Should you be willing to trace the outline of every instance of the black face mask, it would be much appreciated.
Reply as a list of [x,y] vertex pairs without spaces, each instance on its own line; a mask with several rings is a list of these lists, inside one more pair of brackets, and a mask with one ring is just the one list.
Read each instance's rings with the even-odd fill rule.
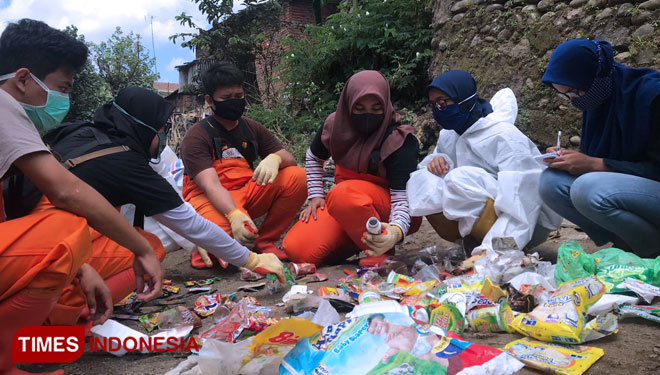
[[234,121],[239,119],[242,115],[244,111],[246,103],[244,98],[239,99],[231,99],[220,101],[213,100],[215,108],[213,111],[216,115],[222,118]]
[[362,113],[364,114],[351,114],[351,121],[354,128],[359,132],[363,134],[370,134],[376,131],[380,127],[382,123],[384,118],[384,114]]

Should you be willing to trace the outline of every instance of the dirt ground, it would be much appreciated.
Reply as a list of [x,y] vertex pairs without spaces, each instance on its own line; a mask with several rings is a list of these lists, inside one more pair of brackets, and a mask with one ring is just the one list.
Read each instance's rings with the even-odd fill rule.
[[[603,374],[624,374],[635,375],[660,374],[660,325],[640,318],[628,318],[620,320],[618,333],[590,344],[604,349],[605,354],[587,373],[588,375]],[[119,358],[103,353],[86,353],[74,363],[62,365],[47,365],[37,364],[21,366],[25,370],[36,372],[52,371],[62,367],[67,374],[88,374],[103,375],[126,374],[136,375],[143,374],[163,374],[187,357],[183,354],[160,353],[151,355],[131,354]],[[228,294],[236,291],[238,287],[249,283],[241,280],[236,269],[197,270],[190,267],[190,254],[185,251],[175,251],[168,254],[164,261],[165,275],[175,285],[183,286],[184,281],[220,276],[221,281],[213,285],[219,293]],[[545,258],[554,262],[556,258],[556,251],[562,241],[577,240],[588,253],[601,249],[592,243],[584,233],[578,231],[569,223],[565,223],[559,231],[551,234],[550,239],[533,250],[537,251]],[[425,220],[419,233],[408,237],[398,253],[444,243]],[[517,334],[493,333],[476,333],[466,332],[463,336],[467,341],[502,348],[505,344],[521,337]],[[336,286],[332,279],[342,277],[344,268],[355,270],[357,262],[349,262],[341,265],[320,268],[318,272],[328,275],[331,279],[326,282],[307,285],[314,291],[322,286]],[[252,293],[237,292],[237,298],[246,295],[255,296],[264,306],[272,306],[281,300],[282,294],[270,295],[264,290]],[[541,373],[524,367],[518,374],[539,374]],[[121,321],[144,333],[144,329],[133,322]],[[207,318],[201,330],[209,328],[212,322]],[[192,306],[195,297],[191,297],[186,300],[188,306]]]

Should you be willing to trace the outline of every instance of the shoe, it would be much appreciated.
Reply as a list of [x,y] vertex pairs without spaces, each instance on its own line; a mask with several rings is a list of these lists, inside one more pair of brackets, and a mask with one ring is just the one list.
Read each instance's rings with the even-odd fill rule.
[[274,243],[270,242],[270,243],[259,244],[255,245],[255,246],[254,250],[259,253],[263,254],[270,253],[275,254],[281,261],[288,260],[288,258],[285,252],[278,248]]

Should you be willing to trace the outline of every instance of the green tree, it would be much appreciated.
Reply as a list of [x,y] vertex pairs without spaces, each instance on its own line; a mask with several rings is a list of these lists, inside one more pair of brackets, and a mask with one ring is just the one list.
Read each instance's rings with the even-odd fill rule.
[[[76,74],[70,96],[70,109],[64,121],[81,120],[92,120],[95,109],[111,98],[111,93],[108,85],[99,74],[92,62],[90,58],[84,66],[81,71]],[[91,51],[93,51],[93,46],[85,41],[84,35],[79,35],[77,27],[73,26],[67,26],[64,31],[79,40],[87,44]]]
[[154,73],[155,59],[150,57],[144,46],[140,40],[140,35],[132,32],[126,35],[122,31],[118,26],[109,40],[94,46],[94,60],[98,69],[99,73],[108,84],[113,95],[122,88],[129,86],[135,86],[147,88],[153,90],[153,83],[159,78],[158,74]]
[[336,106],[336,102],[345,82],[352,74],[365,69],[378,70],[388,79],[392,92],[392,99],[397,109],[418,106],[429,78],[427,71],[432,55],[430,44],[432,36],[431,22],[432,16],[427,8],[427,0],[362,0],[353,2],[343,1],[339,6],[339,12],[329,16],[323,25],[309,25],[306,30],[307,37],[298,39],[288,38],[288,49],[282,60],[283,79],[286,84],[287,97],[292,101],[288,104],[302,109],[302,115],[311,115],[305,123],[300,123],[295,131],[312,132]]

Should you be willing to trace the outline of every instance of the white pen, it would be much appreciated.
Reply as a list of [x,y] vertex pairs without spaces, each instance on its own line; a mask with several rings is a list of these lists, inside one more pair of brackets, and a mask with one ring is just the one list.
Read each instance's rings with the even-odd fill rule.
[[561,144],[561,133],[562,135],[561,129],[559,132],[558,130],[557,141],[556,153],[559,154],[559,152]]

